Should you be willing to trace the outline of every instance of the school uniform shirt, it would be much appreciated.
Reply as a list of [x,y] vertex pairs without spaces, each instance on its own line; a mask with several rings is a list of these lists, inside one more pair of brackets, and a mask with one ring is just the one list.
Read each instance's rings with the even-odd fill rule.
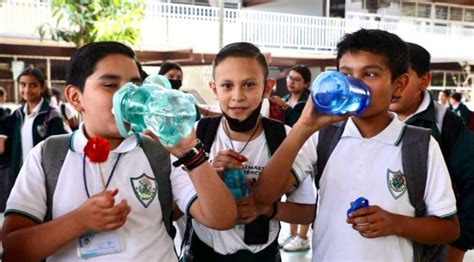
[[22,140],[21,138],[22,152],[22,157],[24,160],[31,149],[32,149],[34,145],[33,143],[33,139],[31,130],[33,129],[33,123],[37,115],[44,100],[44,98],[41,98],[41,101],[37,104],[35,108],[34,107],[29,115],[28,112],[28,106],[26,105],[22,108],[24,116],[23,124],[21,128],[21,134]]
[[[412,241],[393,235],[371,239],[364,238],[346,222],[348,210],[351,202],[362,196],[368,199],[370,205],[376,205],[391,213],[414,217],[414,209],[411,205],[404,180],[400,178],[403,174],[401,142],[404,126],[395,115],[391,113],[392,121],[383,131],[371,138],[363,138],[351,118],[347,122],[345,129],[339,142],[335,148],[328,161],[320,181],[318,211],[315,219],[312,244],[313,248],[313,261],[413,261]],[[450,177],[437,142],[432,136],[429,144],[427,181],[424,198],[427,209],[426,216],[447,217],[456,213],[456,204],[451,185]],[[312,136],[313,142],[317,145],[317,136]]]
[[[248,250],[255,254],[264,249],[274,242],[278,236],[279,230],[279,222],[276,220],[270,220],[269,240],[266,244],[258,245],[247,245],[244,241],[244,225],[236,225],[233,229],[220,231],[208,228],[195,220],[192,220],[194,231],[201,240],[216,252],[223,255],[232,254],[240,250]],[[257,178],[271,157],[266,141],[264,132],[249,142],[247,147],[245,142],[230,140],[224,131],[222,121],[218,128],[217,134],[210,151],[210,162],[221,150],[234,148],[235,151],[239,152],[245,147],[241,154],[247,157],[248,161],[243,163],[245,172],[248,178]],[[304,204],[315,204],[315,195],[310,176],[312,167],[303,155],[312,155],[309,153],[304,153],[300,152],[295,161],[292,168],[292,172],[295,176],[299,184],[295,191],[287,196],[287,201]],[[175,168],[172,172],[172,176],[176,175],[183,176],[186,174],[179,168]],[[291,127],[285,126],[287,134]],[[307,176],[310,179],[304,180]]]
[[[89,260],[98,261],[177,261],[173,241],[168,234],[162,219],[162,213],[157,191],[158,190],[151,167],[136,137],[132,136],[124,140],[118,147],[111,151],[107,161],[101,164],[105,181],[110,181],[107,189],[119,189],[118,193],[114,200],[117,205],[122,199],[126,199],[131,210],[124,225],[117,230],[122,243],[122,252],[95,257]],[[53,199],[52,219],[57,218],[74,210],[88,200],[88,195],[92,196],[103,191],[98,165],[90,162],[88,158],[84,156],[83,149],[88,141],[81,128],[73,134],[71,145],[63,164],[57,184]],[[43,171],[41,167],[41,151],[42,143],[32,149],[31,153],[27,158],[7,203],[6,215],[13,213],[23,215],[41,223],[46,213],[46,195],[44,186],[45,182]],[[187,205],[195,196],[195,191],[191,181],[188,176],[171,176],[172,193],[179,207],[185,209]],[[78,261],[78,240],[71,242],[51,256],[47,261]],[[151,187],[148,193],[138,192],[139,184],[146,184]],[[115,172],[111,171],[116,164]]]

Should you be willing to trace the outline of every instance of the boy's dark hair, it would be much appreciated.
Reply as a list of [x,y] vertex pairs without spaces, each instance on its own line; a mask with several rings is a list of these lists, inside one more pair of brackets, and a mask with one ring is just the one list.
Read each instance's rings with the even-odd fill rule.
[[406,42],[408,49],[409,57],[409,63],[412,69],[417,73],[418,77],[422,76],[426,73],[430,71],[430,58],[431,58],[430,54],[426,49],[419,45],[414,43],[408,42],[407,43]]
[[141,81],[144,81],[149,75],[144,71],[142,66],[140,62],[139,61],[135,61],[138,68],[139,73],[140,75]]
[[66,79],[66,85],[75,85],[82,93],[84,90],[84,85],[88,77],[95,72],[97,63],[108,55],[117,54],[123,55],[135,60],[135,52],[129,47],[120,43],[112,41],[100,42],[90,43],[78,49],[73,55],[68,63]]
[[232,43],[227,45],[221,49],[215,57],[213,63],[213,75],[214,75],[216,67],[225,59],[229,57],[235,57],[256,59],[261,66],[264,74],[264,80],[268,79],[268,65],[265,57],[256,46],[250,43],[244,42],[238,42]]
[[458,92],[456,92],[452,94],[451,95],[450,97],[456,101],[459,102],[461,102],[462,98],[462,94]]
[[448,97],[450,97],[451,93],[451,90],[447,89],[445,89],[439,92],[445,93],[444,94]]
[[365,51],[384,56],[386,59],[386,63],[392,75],[392,81],[393,81],[403,74],[407,72],[409,57],[406,43],[396,35],[383,30],[373,29],[362,29],[350,34],[346,34],[343,38],[337,45],[337,67],[339,70],[339,62],[342,56],[348,52]]
[[[28,67],[24,69],[17,78],[17,82],[19,82],[21,77],[24,76],[31,76],[35,78],[39,83],[42,88],[43,86],[43,89],[42,96],[48,99],[50,98],[50,95],[49,90],[46,86],[46,78],[42,71],[37,68],[29,67]],[[24,102],[23,98],[22,101],[23,102]]]
[[168,61],[167,61],[162,64],[158,73],[160,75],[164,75],[171,70],[175,69],[181,72],[182,72],[181,66],[177,63],[172,62]]
[[61,92],[57,89],[55,88],[51,88],[51,94],[56,97],[60,98],[61,96]]
[[291,71],[295,71],[299,73],[303,78],[304,82],[307,83],[311,81],[311,73],[307,66],[301,65],[295,65],[289,70]]

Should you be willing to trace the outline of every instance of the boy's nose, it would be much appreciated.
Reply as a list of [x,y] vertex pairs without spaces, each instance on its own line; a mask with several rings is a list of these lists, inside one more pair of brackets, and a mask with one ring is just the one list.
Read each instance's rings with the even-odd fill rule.
[[231,99],[235,101],[241,101],[245,99],[245,96],[243,90],[240,88],[235,88],[232,93],[232,95]]

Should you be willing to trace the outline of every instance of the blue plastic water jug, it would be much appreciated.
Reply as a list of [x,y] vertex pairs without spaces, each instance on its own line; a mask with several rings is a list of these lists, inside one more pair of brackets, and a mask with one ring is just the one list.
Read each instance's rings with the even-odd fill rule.
[[244,197],[247,196],[248,190],[247,181],[246,176],[244,171],[239,169],[225,169],[224,174],[224,182],[235,199],[239,199]]
[[[156,77],[152,76],[145,79],[144,84],[139,87],[132,83],[127,83],[116,92],[113,97],[113,106],[112,110],[121,136],[126,138],[136,132],[142,132],[148,129],[157,135],[164,146],[171,147],[177,144],[183,138],[189,135],[194,125],[196,116],[195,101],[191,94],[186,94],[180,91],[167,88],[157,84]],[[129,124],[131,128],[127,131],[125,123]]]
[[340,72],[334,71],[328,71],[320,74],[314,81],[310,89],[311,91],[311,97],[314,104],[319,111],[323,113],[341,115],[350,112],[355,112],[356,115],[360,115],[366,110],[369,105],[370,99],[370,91],[366,84],[360,80],[355,78],[346,76]]

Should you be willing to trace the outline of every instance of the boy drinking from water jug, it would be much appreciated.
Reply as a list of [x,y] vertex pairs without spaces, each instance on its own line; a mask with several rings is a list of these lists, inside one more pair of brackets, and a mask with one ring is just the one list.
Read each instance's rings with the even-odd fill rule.
[[[44,142],[35,147],[25,161],[7,204],[6,217],[3,228],[5,236],[3,243],[5,259],[9,261],[38,261],[46,258],[50,261],[76,261],[91,257],[93,261],[178,261],[173,245],[173,233],[170,226],[172,199],[176,201],[181,210],[187,210],[197,221],[211,228],[223,230],[234,226],[236,218],[236,208],[231,195],[212,167],[208,164],[206,156],[200,149],[196,149],[195,131],[172,148],[166,148],[147,137],[135,135],[125,138],[121,137],[112,114],[112,98],[115,92],[127,82],[140,83],[140,76],[133,50],[118,42],[99,42],[82,46],[72,57],[68,64],[66,95],[70,104],[82,115],[84,122],[78,130],[65,140],[64,146],[49,150],[48,146],[57,139]],[[99,136],[106,139],[111,149],[108,159],[101,164],[102,172],[86,157],[84,148],[90,139]],[[182,177],[170,176],[170,160],[168,151],[176,157],[181,158],[191,150],[201,156],[191,165],[185,161],[184,165],[188,167],[188,173]],[[51,188],[48,179],[50,166],[57,166],[57,185]],[[56,154],[57,160],[46,161],[48,154]],[[65,151],[62,156],[56,151]],[[49,195],[52,189],[55,195]],[[156,157],[149,161],[150,156]]]
[[[314,221],[313,244],[313,261],[334,261],[338,260],[365,261],[411,261],[428,258],[416,256],[412,241],[423,244],[440,244],[449,243],[459,237],[459,226],[457,221],[455,200],[448,172],[438,145],[426,130],[413,129],[427,137],[427,159],[423,162],[418,163],[420,167],[426,163],[426,185],[422,185],[425,193],[421,197],[426,207],[424,216],[415,218],[415,208],[411,205],[409,187],[406,182],[410,172],[404,169],[402,149],[408,129],[388,109],[392,98],[399,96],[407,84],[408,54],[406,44],[398,36],[384,31],[362,29],[351,34],[347,34],[338,45],[337,62],[338,70],[345,74],[362,80],[370,89],[371,99],[368,108],[360,115],[353,117],[323,114],[313,107],[313,101],[309,100],[300,118],[286,139],[265,168],[256,186],[256,200],[265,203],[270,203],[281,196],[289,177],[291,180],[290,167],[299,150],[308,139],[315,145],[318,159],[314,165],[322,159],[321,148],[318,143],[323,144],[334,137],[321,138],[325,126],[346,119],[345,125],[338,141],[329,157],[320,177],[316,177],[319,188],[318,213]],[[369,200],[370,206],[347,213],[350,203],[362,195]],[[312,211],[292,212],[296,219],[312,218],[316,213]],[[314,168],[322,168],[321,164]]]

